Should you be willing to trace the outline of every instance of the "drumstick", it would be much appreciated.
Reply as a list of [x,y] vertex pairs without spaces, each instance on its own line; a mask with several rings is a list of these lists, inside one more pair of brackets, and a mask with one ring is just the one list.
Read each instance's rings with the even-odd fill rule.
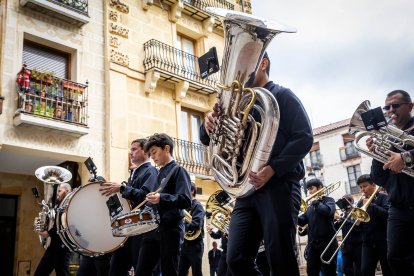
[[[132,210],[131,211],[131,212],[135,211],[148,202],[148,200],[146,199],[144,200]],[[157,193],[161,191],[162,189],[163,188],[158,188],[157,190],[152,193]]]

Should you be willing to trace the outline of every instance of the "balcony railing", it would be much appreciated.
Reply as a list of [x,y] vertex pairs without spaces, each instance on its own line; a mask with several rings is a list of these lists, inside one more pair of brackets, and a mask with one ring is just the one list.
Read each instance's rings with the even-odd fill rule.
[[167,75],[165,78],[169,80],[176,78],[189,81],[191,85],[198,87],[198,89],[202,89],[210,91],[214,91],[216,88],[216,84],[218,80],[217,74],[214,74],[204,79],[201,78],[198,67],[198,57],[190,54],[154,39],[151,39],[144,44],[145,59],[143,63],[145,72],[155,69]]
[[308,155],[304,160],[305,165],[308,170],[313,170],[315,168],[322,168],[324,166],[323,159],[322,155],[319,155],[318,158],[310,158]]
[[208,147],[201,144],[174,138],[174,157],[178,164],[184,167],[189,173],[193,173],[198,175],[211,176]]
[[81,26],[89,22],[90,19],[88,15],[88,0],[20,0],[20,4],[28,8],[51,16],[76,25]]
[[203,11],[207,12],[207,7],[212,7],[223,8],[229,10],[234,10],[234,4],[227,2],[229,1],[221,0],[184,0],[184,2],[197,8]]
[[356,150],[355,146],[344,146],[346,147],[341,147],[339,150],[341,161],[344,161],[349,160],[354,158],[358,158],[361,156],[359,152]]
[[26,69],[24,66],[17,79],[18,95],[17,113],[24,113],[43,118],[81,126],[87,126],[88,114],[88,102],[87,85],[78,83],[68,80],[55,77],[48,73],[44,73],[34,70]]

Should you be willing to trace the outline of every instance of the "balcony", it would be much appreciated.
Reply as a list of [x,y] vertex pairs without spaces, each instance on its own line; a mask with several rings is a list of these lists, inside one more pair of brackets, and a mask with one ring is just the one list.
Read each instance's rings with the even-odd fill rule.
[[211,178],[210,161],[208,147],[201,144],[187,141],[175,138],[173,138],[174,142],[174,159],[183,167],[190,173],[197,175],[202,178]]
[[[156,79],[159,77],[166,81],[172,82],[176,84],[184,81],[189,83],[189,85],[193,90],[204,93],[210,94],[216,92],[216,84],[218,80],[217,74],[214,74],[204,79],[201,78],[198,67],[198,57],[185,52],[156,40],[152,39],[144,43],[144,48],[145,56],[143,64],[144,66],[144,70],[147,74],[146,78],[148,79],[148,75],[154,72],[159,75]],[[156,88],[154,84],[152,88]]]
[[90,21],[90,17],[88,15],[88,0],[20,0],[20,5],[25,7],[31,10],[34,10],[39,12],[64,21],[76,26],[80,27]]
[[23,67],[22,71],[18,74],[17,83],[18,96],[17,109],[14,119],[14,125],[28,124],[51,128],[69,132],[78,135],[83,135],[88,133],[88,102],[87,85],[82,84],[52,76],[51,73],[27,69]]
[[317,157],[310,158],[309,155],[304,159],[305,166],[308,171],[312,171],[316,169],[320,169],[319,170],[324,166],[322,155],[318,155]]
[[357,148],[353,145],[351,146],[345,146],[340,148],[339,150],[341,161],[345,161],[350,160],[356,158],[360,158],[361,155],[360,154],[356,149]]

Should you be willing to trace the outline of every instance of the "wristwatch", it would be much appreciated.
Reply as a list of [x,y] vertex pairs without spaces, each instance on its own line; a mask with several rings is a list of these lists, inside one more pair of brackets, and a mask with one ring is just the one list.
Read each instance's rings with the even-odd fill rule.
[[405,151],[407,152],[403,152],[402,151],[401,156],[406,166],[408,167],[412,166],[414,161],[413,158],[413,157],[409,151]]

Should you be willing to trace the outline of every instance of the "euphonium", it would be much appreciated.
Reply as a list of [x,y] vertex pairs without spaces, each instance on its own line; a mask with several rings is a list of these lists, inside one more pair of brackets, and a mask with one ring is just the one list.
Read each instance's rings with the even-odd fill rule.
[[[211,138],[210,148],[212,152],[211,165],[214,178],[226,192],[236,197],[246,197],[255,191],[254,186],[249,182],[248,175],[249,171],[258,171],[268,161],[278,129],[280,119],[278,103],[272,94],[264,88],[245,88],[245,84],[253,80],[257,69],[268,45],[275,35],[284,32],[296,32],[296,29],[265,20],[243,13],[215,8],[208,8],[209,11],[222,17],[225,40],[225,49],[222,62],[218,101],[221,103],[221,111],[217,119]],[[249,113],[255,109],[260,118],[257,122]],[[239,163],[242,157],[243,163]]]
[[210,223],[215,227],[221,231],[224,235],[228,235],[230,221],[231,215],[233,209],[229,205],[229,201],[220,203],[217,197],[223,190],[218,190],[212,194],[208,199],[206,205],[206,212],[212,214]]
[[[202,229],[200,228],[201,229],[193,230],[189,230],[185,232],[184,238],[187,240],[194,240],[200,236]],[[191,214],[188,211],[184,210],[183,209],[184,213],[184,220],[186,223],[190,223],[192,222],[192,218]]]
[[[404,147],[407,145],[413,147],[414,147],[414,137],[403,131],[393,126],[387,125],[377,130],[366,131],[361,115],[361,114],[370,110],[370,102],[367,100],[360,104],[352,116],[349,126],[349,131],[351,134],[355,134],[355,146],[357,150],[373,158],[382,163],[387,163],[389,156],[385,153],[389,150],[393,151],[396,149],[400,151],[405,151]],[[372,152],[359,146],[359,141],[365,136],[374,137],[374,151]],[[404,168],[402,172],[414,178],[414,169],[412,168]]]
[[[53,226],[55,218],[55,209],[57,206],[57,191],[59,184],[70,181],[72,177],[71,173],[67,170],[61,167],[53,166],[46,166],[38,168],[35,172],[35,176],[44,183],[44,193],[42,202],[40,204],[42,207],[38,217],[35,218],[34,223],[34,228],[35,232],[41,233],[41,232],[50,230]],[[45,239],[39,234],[39,240],[42,245],[45,249],[50,245],[50,237]]]

